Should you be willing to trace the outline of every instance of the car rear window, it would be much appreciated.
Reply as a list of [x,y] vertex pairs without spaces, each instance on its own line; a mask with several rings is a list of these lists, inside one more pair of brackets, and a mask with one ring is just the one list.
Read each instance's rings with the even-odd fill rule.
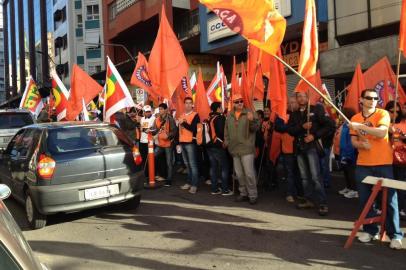
[[74,127],[70,128],[64,128],[52,130],[48,131],[48,149],[53,153],[61,153],[78,150],[105,147],[112,147],[116,146],[123,145],[122,141],[118,139],[112,128],[106,127],[96,128],[98,127]]
[[29,125],[33,124],[33,120],[30,114],[28,113],[1,113],[0,116],[0,129],[5,129],[20,128]]

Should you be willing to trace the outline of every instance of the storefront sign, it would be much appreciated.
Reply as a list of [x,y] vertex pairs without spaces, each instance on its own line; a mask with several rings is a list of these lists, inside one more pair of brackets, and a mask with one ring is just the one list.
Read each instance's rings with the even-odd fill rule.
[[237,34],[229,29],[221,20],[219,17],[215,16],[207,21],[207,28],[208,42],[212,42],[219,39],[226,37],[232,36]]

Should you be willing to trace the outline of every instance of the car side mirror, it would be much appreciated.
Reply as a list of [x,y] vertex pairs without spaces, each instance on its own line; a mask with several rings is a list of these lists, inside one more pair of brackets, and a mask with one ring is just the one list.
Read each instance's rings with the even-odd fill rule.
[[11,190],[8,186],[4,184],[0,184],[0,199],[3,200],[7,199],[11,194]]

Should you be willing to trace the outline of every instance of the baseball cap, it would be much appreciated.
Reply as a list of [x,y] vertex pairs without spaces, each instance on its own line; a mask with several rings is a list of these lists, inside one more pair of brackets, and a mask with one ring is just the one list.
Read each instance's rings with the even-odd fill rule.
[[243,99],[242,95],[237,93],[235,94],[233,94],[232,97],[232,101],[234,101]]
[[151,112],[152,110],[151,106],[150,105],[146,105],[143,107],[143,111],[146,112]]

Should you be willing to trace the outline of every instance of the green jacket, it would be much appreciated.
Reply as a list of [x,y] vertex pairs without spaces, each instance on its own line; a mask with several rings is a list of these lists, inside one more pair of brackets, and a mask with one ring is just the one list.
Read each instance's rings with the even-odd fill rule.
[[236,119],[234,110],[230,112],[226,119],[225,130],[225,143],[228,148],[228,150],[232,156],[241,156],[251,154],[255,154],[255,140],[256,132],[260,126],[259,121],[255,112],[254,113],[254,121],[248,121],[247,116],[248,110],[244,108],[238,120]]

